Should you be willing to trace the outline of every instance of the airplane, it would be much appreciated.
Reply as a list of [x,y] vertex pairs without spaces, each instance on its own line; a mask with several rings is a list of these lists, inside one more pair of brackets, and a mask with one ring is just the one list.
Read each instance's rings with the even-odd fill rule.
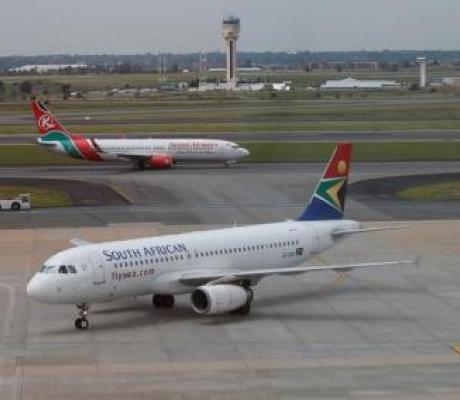
[[240,159],[249,155],[249,151],[230,141],[210,139],[102,139],[88,138],[79,134],[74,134],[64,127],[40,100],[33,100],[31,104],[38,129],[41,135],[37,140],[39,144],[52,151],[75,158],[98,162],[115,160],[131,162],[140,170],[146,167],[158,169],[172,168],[173,164],[185,162],[222,162],[228,166]]
[[247,315],[250,311],[253,294],[252,288],[264,277],[272,275],[292,275],[316,271],[334,271],[338,273],[366,267],[385,267],[414,264],[417,260],[407,260],[337,265],[303,266],[301,264],[327,250],[346,237],[360,233],[399,228],[395,226],[362,228],[357,221],[343,219],[345,200],[352,148],[352,144],[346,143],[337,146],[318,184],[305,209],[297,219],[284,222],[269,223],[128,240],[92,243],[80,238],[72,239],[73,247],[59,252],[48,259],[27,284],[27,295],[38,302],[64,304],[76,304],[79,311],[74,327],[86,330],[89,326],[88,316],[90,303],[107,302],[127,297],[153,295],[152,301],[154,306],[167,308],[174,307],[175,295],[190,294],[191,307],[196,313],[206,315],[229,313]]

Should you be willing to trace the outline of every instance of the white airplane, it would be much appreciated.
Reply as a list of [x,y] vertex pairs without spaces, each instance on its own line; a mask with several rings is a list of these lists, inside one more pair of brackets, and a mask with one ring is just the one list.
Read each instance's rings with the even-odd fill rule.
[[70,133],[51,113],[41,101],[33,100],[32,106],[38,129],[41,135],[38,139],[38,143],[50,150],[75,158],[93,161],[112,161],[116,160],[132,162],[140,169],[147,167],[156,168],[170,168],[174,163],[189,162],[222,162],[229,166],[238,160],[249,155],[249,151],[241,147],[236,143],[228,141],[212,139],[96,139]]
[[343,219],[343,213],[352,144],[339,144],[336,149],[317,187],[306,208],[297,220],[163,236],[99,243],[90,243],[80,239],[72,239],[75,247],[59,252],[47,260],[27,285],[27,295],[38,302],[64,304],[76,304],[79,310],[79,316],[75,321],[75,328],[86,329],[89,325],[88,319],[89,303],[106,302],[127,297],[153,294],[153,304],[157,307],[173,307],[175,295],[191,293],[190,299],[193,310],[199,314],[213,314],[235,312],[244,315],[249,314],[253,293],[251,287],[257,284],[263,277],[279,274],[291,275],[308,272],[329,270],[340,272],[366,267],[385,267],[398,265],[413,264],[413,260],[321,266],[298,266],[328,249],[347,236],[364,232],[396,228],[388,227],[362,229],[358,222]]

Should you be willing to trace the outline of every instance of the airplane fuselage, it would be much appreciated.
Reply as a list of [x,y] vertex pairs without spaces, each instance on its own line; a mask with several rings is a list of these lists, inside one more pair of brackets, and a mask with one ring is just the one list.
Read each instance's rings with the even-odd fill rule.
[[248,151],[237,144],[229,141],[212,139],[91,139],[77,136],[49,134],[38,139],[39,144],[55,152],[76,158],[88,159],[92,161],[111,161],[118,160],[123,161],[148,160],[155,156],[169,156],[174,163],[179,162],[234,162],[248,155]]
[[28,294],[39,301],[49,303],[83,303],[104,302],[125,297],[152,294],[180,294],[192,292],[196,287],[182,284],[178,278],[184,272],[191,270],[229,272],[265,268],[274,268],[291,267],[303,263],[329,248],[336,243],[331,234],[333,231],[358,228],[359,223],[348,220],[307,222],[293,221],[278,223],[255,225],[181,234],[93,244],[68,249],[58,253],[46,261],[40,271],[33,277],[28,287]]

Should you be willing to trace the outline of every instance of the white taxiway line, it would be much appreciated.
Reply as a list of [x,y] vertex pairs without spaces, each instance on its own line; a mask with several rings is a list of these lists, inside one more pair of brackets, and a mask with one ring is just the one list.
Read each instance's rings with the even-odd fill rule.
[[0,281],[0,287],[5,289],[8,293],[8,300],[5,317],[3,322],[2,331],[2,337],[9,336],[11,332],[11,328],[15,303],[15,289],[11,286],[5,283]]

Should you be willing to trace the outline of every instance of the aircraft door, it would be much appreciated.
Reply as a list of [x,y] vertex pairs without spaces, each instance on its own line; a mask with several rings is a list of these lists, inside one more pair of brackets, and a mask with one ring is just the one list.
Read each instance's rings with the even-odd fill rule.
[[315,228],[313,228],[312,231],[312,239],[311,252],[311,256],[315,256],[316,255],[320,252],[320,241],[319,234]]
[[92,267],[93,275],[93,284],[96,285],[102,285],[106,283],[105,264],[99,259],[100,258],[94,255],[93,254],[90,258],[90,263]]

